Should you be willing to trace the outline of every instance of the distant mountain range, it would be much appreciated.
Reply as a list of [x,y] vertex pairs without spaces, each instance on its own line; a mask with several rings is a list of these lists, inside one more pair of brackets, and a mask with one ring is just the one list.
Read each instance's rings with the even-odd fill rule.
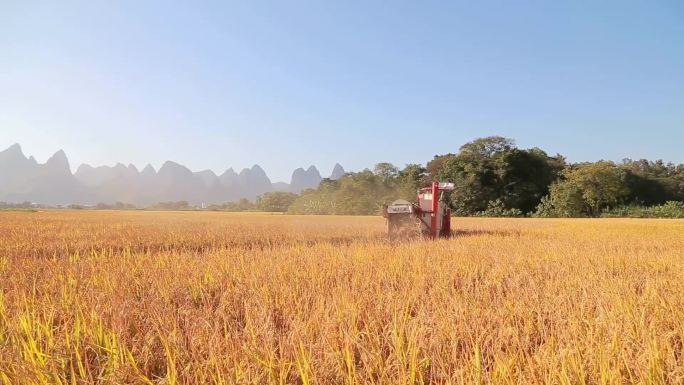
[[[300,192],[304,189],[317,187],[323,178],[315,166],[294,170],[290,183],[273,183],[259,165],[244,169],[238,173],[231,168],[219,175],[210,170],[194,172],[182,165],[171,161],[166,161],[158,171],[149,165],[139,171],[133,164],[126,165],[119,163],[114,166],[103,166],[95,167],[85,164],[79,166],[76,173],[72,174],[66,154],[61,149],[41,165],[33,157],[25,157],[19,144],[15,144],[0,153],[0,201],[11,202],[29,202],[51,205],[111,203],[120,202],[146,206],[159,202],[184,200],[193,204],[208,203],[222,203],[246,198],[253,201],[258,195],[272,191]],[[329,179],[339,179],[345,172],[341,165],[336,164]]]

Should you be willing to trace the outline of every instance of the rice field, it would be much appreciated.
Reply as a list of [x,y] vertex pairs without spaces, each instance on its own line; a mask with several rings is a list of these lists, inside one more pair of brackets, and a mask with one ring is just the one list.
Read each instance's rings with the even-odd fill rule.
[[206,212],[43,211],[39,212],[0,212],[0,384],[680,384],[684,383],[684,220],[575,219],[453,219],[458,236],[449,240],[390,243],[384,238],[385,222],[379,217],[295,216]]

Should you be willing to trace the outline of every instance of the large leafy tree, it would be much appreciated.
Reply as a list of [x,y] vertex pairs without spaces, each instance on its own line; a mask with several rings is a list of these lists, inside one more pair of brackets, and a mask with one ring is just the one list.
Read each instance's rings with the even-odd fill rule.
[[375,165],[372,173],[381,178],[383,182],[387,183],[391,183],[392,180],[398,176],[399,170],[396,166],[390,163],[386,162],[382,162]]
[[553,184],[550,189],[550,194],[541,204],[538,211],[539,215],[548,216],[572,217],[581,216],[598,216],[604,210],[623,202],[629,193],[629,187],[627,183],[627,171],[606,160],[593,163],[584,163],[567,168],[563,173],[563,179]]
[[392,194],[391,187],[383,177],[379,176],[368,170],[366,170],[356,173],[352,173],[347,177],[339,179],[339,188],[335,193],[336,209],[335,214],[377,214],[383,202],[387,201]]
[[462,215],[472,215],[487,209],[491,202],[501,201],[506,209],[517,209],[524,213],[531,212],[548,192],[548,186],[556,179],[564,164],[563,158],[559,156],[552,158],[543,151],[536,148],[528,150],[517,149],[512,139],[496,136],[477,139],[462,146],[456,155],[447,157],[436,175],[439,180],[451,181],[456,185],[451,195],[451,203],[456,213]]
[[548,193],[549,185],[558,178],[559,174],[563,168],[565,162],[562,157],[549,157],[542,149],[535,148],[528,150],[513,148],[504,152],[501,156],[497,171],[498,180],[501,185],[502,200],[506,208],[514,208],[526,213],[533,211],[544,196]]
[[435,155],[432,160],[428,161],[426,167],[426,171],[428,178],[432,180],[436,180],[440,174],[442,169],[447,161],[455,157],[455,154],[449,153],[450,154],[439,155]]
[[417,190],[428,185],[429,180],[426,168],[418,164],[408,164],[405,168],[399,171],[396,180],[397,190],[397,197],[403,199],[411,201],[415,201],[417,196]]

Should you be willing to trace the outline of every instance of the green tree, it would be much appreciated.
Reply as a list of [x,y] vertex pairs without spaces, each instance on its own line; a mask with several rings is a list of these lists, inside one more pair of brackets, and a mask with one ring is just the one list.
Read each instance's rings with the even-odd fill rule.
[[378,213],[383,203],[392,200],[393,192],[393,186],[381,177],[367,170],[350,174],[348,177],[339,179],[339,188],[335,194],[335,200],[336,202],[335,213],[342,214],[358,214],[369,215]]
[[492,159],[498,154],[504,153],[516,147],[513,139],[497,136],[489,136],[491,137],[479,138],[465,144],[460,148],[459,155],[465,157],[469,157],[475,159]]
[[[301,192],[299,197],[288,207],[288,212],[292,214],[321,215],[335,214],[335,193],[339,187],[340,180],[323,179],[317,188],[307,189]],[[349,174],[346,174],[339,179],[347,178]]]
[[519,210],[525,213],[532,212],[549,191],[549,186],[558,178],[564,167],[565,161],[561,156],[550,157],[538,147],[527,150],[522,150],[515,148],[511,148],[502,153],[495,170],[501,189],[497,192],[501,193],[501,200],[505,207]]
[[684,165],[676,165],[672,163],[666,163],[661,160],[653,161],[649,161],[645,159],[636,160],[624,159],[619,166],[628,172],[627,181],[630,191],[628,199],[632,204],[653,205],[661,204],[667,201],[680,201],[684,200]]
[[410,201],[415,201],[417,196],[417,190],[428,185],[429,181],[426,168],[418,164],[408,164],[398,173],[397,180],[397,199],[404,199]]
[[379,177],[385,182],[391,182],[395,178],[396,178],[399,172],[398,168],[392,164],[387,162],[382,162],[375,165],[372,173]]
[[586,216],[585,203],[583,199],[581,190],[576,184],[570,183],[558,182],[551,185],[549,195],[543,198],[537,208],[535,216],[546,217],[579,217]]
[[538,215],[547,216],[574,217],[579,216],[598,216],[604,210],[623,202],[630,192],[627,182],[627,171],[606,160],[593,163],[584,163],[567,168],[563,173],[563,179],[555,183],[551,186],[549,195],[538,208]]
[[432,160],[428,161],[426,168],[427,176],[429,180],[436,180],[442,169],[445,163],[457,155],[450,153],[449,154],[439,155],[435,155]]
[[261,195],[257,197],[256,204],[259,209],[263,211],[270,212],[284,212],[288,211],[289,206],[297,199],[298,195],[290,192],[283,192],[277,191],[275,192],[268,192]]
[[535,148],[528,150],[517,149],[512,139],[495,136],[475,140],[462,146],[458,154],[447,157],[437,175],[437,180],[454,182],[455,188],[451,195],[450,201],[455,213],[461,215],[473,215],[487,210],[491,203],[499,201],[503,204],[505,209],[515,209],[527,213],[533,211],[547,193],[549,186],[558,176],[563,167],[564,160],[561,156],[550,157],[542,150]]

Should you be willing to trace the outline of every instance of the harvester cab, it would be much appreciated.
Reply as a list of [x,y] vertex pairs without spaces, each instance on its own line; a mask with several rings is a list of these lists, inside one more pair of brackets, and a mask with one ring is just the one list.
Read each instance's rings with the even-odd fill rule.
[[445,182],[432,182],[430,186],[418,190],[417,204],[411,203],[405,200],[397,200],[383,210],[383,216],[387,219],[388,227],[388,236],[392,239],[418,233],[425,237],[433,239],[451,236],[450,220],[451,216],[451,210],[443,200],[441,195],[445,191],[450,191],[454,189],[454,184]]

